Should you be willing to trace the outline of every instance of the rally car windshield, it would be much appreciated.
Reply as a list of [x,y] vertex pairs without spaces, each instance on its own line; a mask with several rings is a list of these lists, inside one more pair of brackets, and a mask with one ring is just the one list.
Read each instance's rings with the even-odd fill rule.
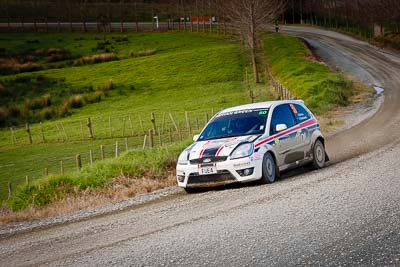
[[216,116],[207,126],[200,135],[198,141],[240,136],[249,135],[254,135],[263,134],[265,131],[267,117],[268,113],[268,109],[257,109],[253,110],[244,110],[231,112],[221,113]]

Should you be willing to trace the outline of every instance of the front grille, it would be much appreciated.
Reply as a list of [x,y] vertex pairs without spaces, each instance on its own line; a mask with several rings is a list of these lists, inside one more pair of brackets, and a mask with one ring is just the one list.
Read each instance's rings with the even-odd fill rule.
[[209,163],[222,162],[227,160],[227,156],[214,156],[212,157],[207,157],[201,158],[190,160],[190,163],[193,164],[202,164],[205,159],[210,159],[210,161],[205,163]]
[[228,171],[226,170],[222,170],[224,171],[218,171],[217,174],[205,175],[200,175],[197,173],[191,173],[189,176],[188,180],[188,184],[195,184],[214,183],[223,182],[236,181],[236,180],[232,174]]

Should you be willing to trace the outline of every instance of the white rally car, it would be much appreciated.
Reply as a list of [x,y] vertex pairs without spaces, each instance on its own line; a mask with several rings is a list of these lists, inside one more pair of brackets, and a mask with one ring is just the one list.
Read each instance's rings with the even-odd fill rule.
[[199,135],[194,136],[195,142],[181,153],[178,160],[176,171],[178,186],[185,188],[189,192],[193,188],[222,185],[237,182],[245,182],[258,180],[262,183],[273,183],[282,171],[306,164],[310,164],[315,168],[322,168],[328,159],[324,145],[324,139],[317,120],[300,99],[299,100],[275,101],[251,104],[225,109],[218,113],[212,118]]

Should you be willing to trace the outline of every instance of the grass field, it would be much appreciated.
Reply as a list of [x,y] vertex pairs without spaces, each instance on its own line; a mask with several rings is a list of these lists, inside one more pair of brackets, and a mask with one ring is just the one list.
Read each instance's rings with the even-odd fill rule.
[[[210,116],[221,108],[250,102],[244,82],[244,59],[238,43],[216,36],[172,33],[109,34],[106,38],[113,44],[113,51],[120,60],[90,65],[80,66],[67,65],[60,69],[43,61],[44,70],[0,77],[0,83],[5,80],[20,77],[31,77],[33,81],[39,74],[54,80],[63,79],[63,83],[47,88],[44,94],[62,91],[68,97],[76,94],[77,89],[91,87],[96,88],[105,84],[112,80],[115,88],[109,91],[107,96],[97,103],[85,105],[81,108],[71,108],[69,116],[59,119],[52,119],[42,122],[46,141],[42,143],[39,123],[30,124],[34,144],[30,146],[23,125],[14,126],[15,137],[18,143],[12,144],[10,128],[3,128],[0,132],[0,199],[5,199],[7,195],[7,182],[11,181],[14,186],[23,183],[27,174],[33,180],[41,176],[44,168],[48,168],[50,174],[59,172],[60,159],[64,161],[66,171],[71,171],[74,167],[74,154],[82,153],[83,163],[87,165],[89,149],[93,149],[95,160],[100,158],[99,148],[101,144],[105,145],[107,158],[113,154],[115,142],[117,139],[123,151],[122,131],[125,118],[126,130],[124,136],[131,136],[131,130],[128,121],[128,114],[132,115],[133,132],[136,137],[129,137],[129,147],[142,144],[143,140],[143,132],[140,125],[140,115],[146,132],[150,129],[150,113],[155,112],[158,127],[162,125],[162,119],[165,115],[165,129],[169,129],[173,126],[167,113],[171,112],[178,123],[184,125],[184,112],[189,111],[191,122],[194,128],[196,116],[200,121],[200,126],[204,124],[204,117],[206,113]],[[0,47],[4,47],[11,54],[46,48],[60,48],[67,49],[76,57],[100,53],[94,49],[103,35],[85,34],[19,34],[1,34],[0,39]],[[268,100],[271,96],[262,84],[256,87],[256,101]],[[91,116],[94,129],[94,140],[89,140],[87,136],[86,118]],[[130,57],[130,51],[157,50],[156,54],[140,57]],[[80,123],[82,117],[85,140],[81,141]],[[117,44],[113,42],[121,36],[129,41]],[[110,134],[109,123],[110,117],[112,121],[112,134]],[[66,136],[60,133],[61,125],[65,130]],[[165,133],[164,140],[169,139]]]
[[272,73],[287,87],[296,98],[303,99],[314,113],[321,114],[336,106],[343,106],[348,104],[350,98],[353,93],[353,83],[347,79],[340,73],[333,72],[324,64],[317,62],[313,57],[312,53],[303,42],[296,38],[279,34],[267,34],[264,36],[265,50]]

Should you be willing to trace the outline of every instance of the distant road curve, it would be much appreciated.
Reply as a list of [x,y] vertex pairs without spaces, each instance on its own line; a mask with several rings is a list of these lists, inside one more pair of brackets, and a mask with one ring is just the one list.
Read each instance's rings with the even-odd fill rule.
[[371,151],[375,150],[393,142],[397,142],[400,138],[400,53],[383,50],[369,44],[341,34],[329,31],[309,27],[287,26],[282,28],[282,32],[292,35],[300,37],[306,40],[315,47],[317,53],[326,61],[332,65],[336,66],[343,70],[352,74],[361,80],[371,85],[378,85],[384,88],[384,94],[385,98],[384,103],[375,116],[353,128],[334,136],[327,141],[327,150],[328,150],[333,162],[341,161]]

